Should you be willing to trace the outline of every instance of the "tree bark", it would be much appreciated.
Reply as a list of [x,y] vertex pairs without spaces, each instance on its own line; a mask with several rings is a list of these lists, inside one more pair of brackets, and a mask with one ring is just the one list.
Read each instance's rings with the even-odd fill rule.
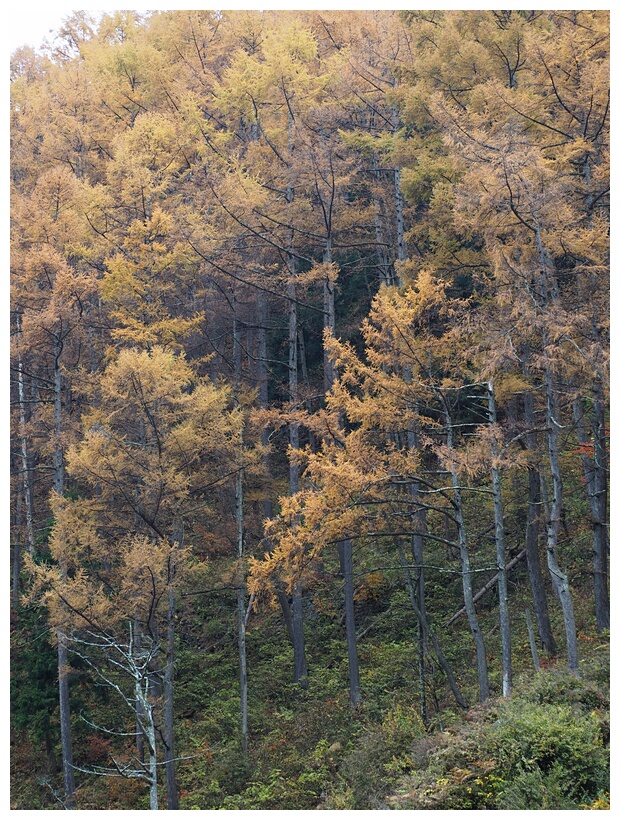
[[[585,411],[582,399],[577,398],[573,404],[575,427],[581,449],[581,456],[587,495],[590,508],[591,523],[593,534],[593,560],[594,594],[597,631],[610,628],[610,608],[608,588],[608,564],[607,557],[608,551],[607,514],[607,456],[605,444],[605,420],[604,405],[599,396],[602,392],[600,385],[596,385],[596,391],[593,406],[593,434],[591,443],[586,432],[584,422]],[[592,457],[588,454],[587,448],[592,445]]]
[[[394,185],[396,217],[396,233],[397,255],[397,262],[402,262],[406,259],[407,253],[405,238],[404,211],[404,199],[401,186],[401,170],[399,166],[394,169]],[[392,110],[393,132],[395,135],[400,123],[400,119],[395,106]],[[401,273],[397,265],[394,280],[395,286],[402,287],[402,282]]]
[[[323,308],[324,312],[323,316],[324,330],[330,332],[333,336],[335,332],[335,284],[331,270],[324,278],[323,285]],[[333,359],[324,347],[324,388],[326,395],[330,390],[336,378],[336,373]],[[332,256],[332,246],[331,237],[328,232],[323,257],[324,263],[331,265],[333,261]]]
[[[244,564],[244,526],[243,503],[243,471],[242,467],[243,433],[241,430],[239,444],[240,461],[235,482],[235,512],[237,547],[237,552],[240,576],[238,582],[237,599],[238,642],[240,673],[240,706],[242,747],[244,758],[247,758],[248,748],[248,701],[247,678],[246,635],[245,586],[246,582]],[[239,407],[239,395],[241,375],[241,347],[235,297],[233,293],[233,352],[234,374],[234,397],[235,405]]]
[[579,663],[577,645],[577,637],[572,598],[569,587],[567,575],[560,568],[557,556],[558,538],[562,512],[562,483],[559,459],[558,430],[560,423],[553,378],[550,367],[547,367],[545,375],[547,436],[549,460],[552,483],[552,496],[547,527],[547,560],[550,573],[561,604],[566,638],[568,666],[573,673],[578,673]]
[[[482,588],[473,596],[473,602],[474,604],[484,596],[497,582],[498,578],[497,572],[490,580],[486,582]],[[514,566],[526,556],[526,552],[524,548],[513,558],[506,564],[506,572],[510,571]],[[444,623],[444,627],[448,627],[467,612],[464,606]]]
[[176,597],[174,588],[171,583],[168,595],[167,641],[166,652],[166,664],[163,681],[163,702],[165,762],[167,804],[168,810],[179,810],[179,801],[175,773],[174,730],[173,694],[174,680],[174,651],[176,608]]
[[[288,256],[289,280],[287,285],[288,307],[288,346],[289,360],[288,375],[289,399],[292,408],[296,409],[299,397],[298,390],[298,322],[296,298],[296,280],[297,268],[296,259],[293,252],[294,233],[291,229],[288,241]],[[305,644],[303,630],[302,584],[298,581],[294,586],[292,605],[293,613],[292,622],[294,661],[294,681],[305,687],[307,683],[307,663],[305,655]],[[289,491],[292,496],[299,490],[299,467],[293,455],[289,462]],[[289,426],[289,445],[292,450],[299,450],[299,426],[297,422],[291,422]],[[288,140],[289,153],[292,151],[292,134],[293,122],[292,115],[289,119]],[[293,203],[293,189],[290,182],[287,188],[287,203]]]
[[[59,710],[65,798],[66,809],[75,809],[75,788],[73,763],[68,675],[67,642],[63,630],[57,630],[58,648]],[[55,334],[54,339],[54,364],[53,375],[54,397],[54,439],[53,462],[53,490],[61,496],[64,492],[64,459],[61,441],[62,429],[62,389],[61,358],[63,346],[60,334]],[[66,579],[67,569],[65,563],[61,561],[61,578]]]
[[[145,748],[144,744],[145,736],[143,726],[144,726],[145,716],[142,710],[142,700],[140,696],[138,688],[136,688],[136,695],[135,699],[136,707],[136,754],[139,761],[145,763]],[[132,645],[134,664],[137,668],[140,659],[142,635],[139,622],[137,618],[133,620]]]
[[68,660],[66,636],[60,630],[57,637],[58,646],[59,704],[62,758],[65,796],[65,808],[70,809],[75,809],[75,788],[73,764],[72,743],[69,700],[68,671],[69,667]]
[[[453,460],[451,467],[451,474],[455,515],[457,524],[462,576],[462,582],[465,608],[476,651],[480,702],[488,700],[489,692],[488,673],[486,659],[486,653],[483,635],[478,622],[473,597],[471,570],[466,530],[462,508],[462,501],[456,467]],[[449,450],[453,453],[454,449],[452,421],[444,401],[447,429],[447,442]]]
[[[267,337],[268,305],[267,294],[259,289],[257,299],[258,306],[257,359],[257,375],[259,404],[261,408],[268,409],[269,403],[269,392],[267,358]],[[265,451],[263,458],[263,465],[267,483],[266,493],[263,502],[263,515],[266,520],[273,516],[273,502],[269,494],[271,482],[271,471],[270,458],[267,449],[269,445],[269,430],[266,426],[261,432],[261,443]]]
[[[562,497],[563,489],[559,458],[558,431],[561,427],[559,417],[559,407],[552,363],[549,352],[549,341],[547,329],[543,325],[542,338],[542,348],[545,361],[544,366],[544,380],[546,407],[547,446],[552,484],[552,495],[547,526],[547,561],[552,580],[560,601],[563,615],[569,669],[577,675],[579,664],[577,646],[577,637],[572,598],[567,576],[560,568],[557,555],[559,531],[562,520]],[[535,238],[539,265],[540,299],[544,309],[558,301],[558,291],[556,278],[544,247],[539,223],[535,221]]]
[[[497,578],[499,605],[499,615],[502,652],[502,694],[505,698],[510,696],[512,687],[512,672],[511,641],[508,602],[505,539],[499,463],[499,449],[496,437],[493,435],[491,439],[491,466],[493,497],[495,530],[496,556],[498,571]],[[488,395],[489,421],[492,426],[497,426],[497,417],[493,384],[491,379],[488,383]]]
[[[547,597],[540,564],[539,545],[539,525],[541,513],[540,473],[535,463],[529,463],[528,468],[528,506],[525,545],[528,573],[534,609],[541,645],[544,651],[553,657],[557,652],[557,645],[552,631],[548,608]],[[526,392],[523,397],[525,425],[529,432],[526,437],[527,447],[533,459],[538,451],[537,435],[534,431],[536,425],[535,422],[533,396],[530,392]]]
[[390,263],[386,249],[385,231],[384,227],[385,215],[384,203],[381,194],[377,192],[383,190],[379,183],[379,173],[377,169],[377,154],[373,151],[372,160],[373,186],[373,206],[374,214],[375,236],[377,244],[377,255],[380,285],[387,285],[391,284],[391,278]]
[[457,684],[449,664],[433,631],[428,623],[425,612],[421,609],[416,598],[414,586],[402,547],[398,544],[399,556],[401,564],[404,571],[411,604],[419,624],[420,630],[424,637],[430,639],[432,645],[441,667],[446,675],[449,685],[457,703],[461,708],[466,709],[468,708],[467,704],[463,697]]
[[356,708],[361,701],[361,695],[357,649],[357,642],[355,624],[353,576],[352,545],[351,539],[346,539],[338,543],[338,548],[341,570],[344,580],[344,598],[349,674],[350,701],[352,708]]
[[[27,420],[25,387],[22,366],[21,351],[17,359],[18,375],[19,426],[20,432],[20,454],[22,478],[22,488],[26,527],[27,548],[31,556],[34,552],[35,543],[34,534],[34,524],[31,474],[28,441],[26,429]],[[21,317],[17,311],[17,336],[19,340],[21,333]]]
[[[426,510],[423,505],[419,504],[420,496],[419,481],[412,481],[409,485],[409,491],[414,505],[418,505],[418,509],[414,511],[412,520],[413,530],[411,541],[412,552],[415,569],[413,583],[407,567],[406,573],[410,587],[410,595],[413,595],[421,616],[418,620],[418,660],[421,694],[421,716],[426,721],[427,710],[425,695],[425,681],[426,657],[428,650],[428,631],[426,615],[424,565],[424,539],[423,534],[426,530]],[[418,432],[415,428],[407,432],[407,446],[410,451],[419,449]],[[408,377],[410,383],[410,372],[404,375]]]
[[303,604],[301,583],[298,581],[292,592],[292,631],[294,655],[294,682],[297,683],[305,690],[308,686],[307,662],[305,651],[305,643],[303,627]]
[[540,665],[533,627],[529,609],[526,608],[525,613],[528,635],[534,668],[536,672],[540,672]]
[[149,757],[149,810],[159,810],[158,797],[157,770],[156,734],[153,711],[153,707],[150,701],[150,690],[152,683],[150,676],[146,680],[146,695],[142,702],[143,711],[146,716],[146,729],[145,733],[147,741]]

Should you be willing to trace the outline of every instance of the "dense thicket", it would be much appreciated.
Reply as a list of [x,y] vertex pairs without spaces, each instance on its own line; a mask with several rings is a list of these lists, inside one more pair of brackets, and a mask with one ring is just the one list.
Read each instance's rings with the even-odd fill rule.
[[[604,807],[607,784],[606,649],[608,636],[609,156],[609,16],[607,12],[179,11],[71,16],[44,50],[18,49],[11,59],[11,561],[14,808],[475,808]],[[477,727],[434,736],[463,716]]]

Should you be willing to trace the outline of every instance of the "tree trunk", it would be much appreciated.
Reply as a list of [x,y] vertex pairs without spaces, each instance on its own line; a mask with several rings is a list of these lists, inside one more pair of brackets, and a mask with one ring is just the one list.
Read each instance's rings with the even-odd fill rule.
[[529,641],[535,672],[540,672],[540,665],[533,627],[529,610],[526,607],[525,614]]
[[[423,535],[426,530],[426,509],[420,503],[420,493],[419,482],[413,480],[409,485],[409,491],[413,504],[419,508],[414,510],[412,521],[413,529],[411,543],[414,566],[414,579],[412,583],[410,573],[406,568],[406,573],[410,587],[410,595],[413,595],[421,616],[418,620],[418,662],[421,690],[421,710],[422,718],[426,722],[425,678],[426,660],[428,649],[428,628],[426,624],[425,588],[424,569],[424,539]],[[419,445],[417,428],[407,431],[407,445],[409,450],[417,450]],[[410,373],[406,373],[407,379],[410,383]]]
[[[486,582],[482,588],[473,596],[473,602],[474,604],[484,596],[488,591],[494,587],[498,579],[498,573],[496,573],[490,580]],[[506,572],[508,572],[515,566],[525,557],[526,553],[525,549],[523,549],[513,558],[506,564]],[[445,622],[444,627],[448,627],[466,613],[465,607],[463,607],[459,610]]]
[[293,589],[292,596],[292,631],[294,655],[294,682],[299,684],[305,690],[308,686],[307,663],[305,651],[305,644],[303,626],[303,605],[301,584],[299,581]]
[[176,608],[176,597],[174,588],[171,582],[168,595],[167,641],[166,652],[166,664],[163,681],[163,703],[165,762],[167,805],[168,810],[179,810],[179,801],[175,773],[174,732],[173,692],[174,670],[174,651]]
[[[548,608],[547,597],[540,564],[539,547],[539,526],[541,508],[540,479],[539,470],[532,462],[528,467],[528,506],[525,545],[528,573],[534,609],[541,645],[544,651],[553,657],[557,652],[557,645],[552,631]],[[537,435],[534,431],[536,425],[535,421],[533,397],[531,393],[526,392],[523,397],[525,426],[529,431],[525,439],[532,459],[538,451]]]
[[547,560],[550,573],[561,604],[565,629],[568,661],[568,667],[573,673],[578,673],[579,662],[578,657],[576,628],[572,600],[567,576],[560,568],[557,556],[558,540],[562,509],[562,483],[559,460],[558,431],[559,425],[559,410],[556,399],[553,378],[550,367],[547,367],[545,375],[547,440],[553,494],[550,506],[547,528]]
[[[476,651],[480,701],[485,702],[489,696],[489,688],[485,646],[483,635],[478,622],[473,599],[472,579],[466,531],[462,508],[462,502],[457,471],[453,460],[451,467],[451,473],[455,514],[457,524],[462,576],[462,582],[465,608]],[[447,429],[447,443],[450,451],[454,452],[452,422],[444,401]]]
[[[323,283],[323,308],[324,312],[323,316],[324,330],[330,332],[333,336],[335,333],[335,294],[334,290],[335,284],[331,268],[329,272],[325,277]],[[324,389],[326,394],[330,391],[336,377],[334,362],[332,358],[324,347]],[[332,251],[331,236],[328,234],[323,255],[323,263],[331,265],[333,261],[332,256]]]
[[[303,621],[302,590],[301,585],[298,581],[293,588],[292,597],[292,607],[293,611],[292,624],[294,659],[294,681],[305,687],[307,683],[307,663],[305,655],[305,644],[303,630]],[[288,286],[289,304],[289,394],[291,403],[295,405],[298,400],[298,366],[297,343],[298,343],[296,293],[295,282],[291,279]],[[299,491],[299,466],[293,456],[289,464],[289,491],[291,495]],[[289,445],[294,450],[299,449],[299,425],[293,421],[289,426]]]
[[461,708],[466,709],[468,708],[467,704],[463,697],[457,684],[449,664],[446,659],[439,643],[427,621],[426,614],[421,609],[415,596],[414,586],[402,547],[398,545],[400,562],[405,573],[405,577],[408,589],[410,601],[418,622],[422,634],[430,640],[437,657],[440,665],[446,675],[449,685],[457,703]]
[[[543,326],[542,337],[542,348],[545,359],[544,372],[544,379],[546,406],[547,445],[553,493],[549,511],[547,530],[547,561],[552,580],[560,601],[564,621],[569,669],[577,675],[579,666],[576,629],[572,599],[566,574],[560,569],[557,554],[559,531],[562,520],[562,496],[563,490],[559,458],[558,431],[561,427],[559,417],[559,410],[552,363],[548,352],[549,342],[547,330]],[[540,227],[536,220],[535,225],[535,238],[539,265],[540,299],[544,308],[558,301],[558,291],[556,277],[543,245]]]
[[146,680],[146,695],[142,703],[143,711],[146,716],[146,729],[145,733],[148,747],[149,759],[149,810],[159,810],[158,799],[157,770],[156,739],[156,731],[153,712],[153,707],[150,701],[150,690],[152,683],[149,675]]
[[73,763],[68,680],[68,667],[67,644],[65,634],[58,631],[58,665],[59,687],[59,704],[62,758],[65,796],[65,808],[70,809],[75,809],[75,789]]
[[[582,399],[576,399],[573,404],[575,427],[581,449],[581,456],[587,495],[589,503],[593,536],[593,557],[594,593],[597,630],[610,629],[610,609],[608,587],[608,572],[607,561],[608,547],[607,524],[607,456],[605,444],[605,416],[603,403],[597,396],[593,404],[593,442],[591,443],[586,432],[584,422],[585,412]],[[592,445],[592,458],[588,453],[587,448]],[[597,384],[597,394],[603,393]]]
[[344,580],[345,615],[349,672],[350,696],[351,707],[356,708],[361,700],[361,696],[357,650],[357,642],[355,624],[354,603],[352,548],[351,539],[346,539],[338,543],[338,548],[341,570]]
[[[247,758],[248,748],[248,703],[247,680],[246,635],[245,586],[246,582],[244,564],[244,526],[243,503],[243,471],[242,467],[243,449],[243,433],[241,430],[239,445],[239,466],[236,477],[235,488],[235,511],[237,546],[237,552],[239,564],[239,574],[237,596],[238,645],[239,651],[240,677],[240,705],[242,746],[244,758]],[[239,407],[239,395],[241,375],[241,347],[236,309],[235,295],[233,293],[233,351],[234,373],[234,397],[235,405]]]
[[[407,251],[405,240],[404,211],[404,199],[401,186],[401,170],[399,166],[394,169],[394,185],[396,217],[396,233],[397,255],[397,260],[400,264],[406,259]],[[392,110],[393,132],[395,134],[400,124],[400,120],[396,109],[394,106]],[[401,272],[397,264],[396,268],[394,284],[399,287],[402,286],[402,281]]]
[[[136,754],[139,761],[145,763],[145,741],[144,724],[146,716],[143,711],[142,702],[138,685],[138,681],[136,681],[135,699],[136,709]],[[136,668],[139,664],[141,651],[141,646],[142,636],[139,622],[136,617],[133,621],[132,639],[133,643],[133,657]]]
[[375,236],[377,244],[377,262],[379,273],[379,281],[380,285],[387,285],[391,284],[391,278],[390,263],[386,249],[387,245],[385,238],[385,231],[384,227],[385,217],[384,201],[381,195],[382,188],[379,184],[379,172],[377,169],[377,154],[373,152],[372,159],[373,187],[373,208],[374,214]]
[[11,560],[11,604],[15,611],[19,603],[20,591],[21,551],[21,540],[20,536],[22,505],[22,498],[23,494],[22,489],[18,486],[16,494],[16,500],[14,514],[11,524],[11,532],[13,535],[11,542],[12,551]]
[[276,593],[281,609],[288,636],[293,647],[295,642],[293,629],[291,609],[288,597],[283,587],[283,585],[279,578],[275,580],[276,589]]
[[[496,551],[496,557],[498,569],[497,583],[498,587],[500,629],[502,648],[502,694],[505,698],[510,696],[512,687],[512,669],[510,624],[509,619],[505,540],[499,464],[499,450],[497,439],[493,434],[491,441],[491,466],[494,512]],[[493,385],[492,379],[488,384],[489,423],[493,426],[497,426],[497,418]]]
[[[394,179],[396,210],[397,242],[397,259],[400,263],[406,259],[406,247],[404,235],[404,200],[401,187],[401,172],[400,168],[394,168]],[[400,270],[397,269],[394,284],[400,287],[402,284],[402,279],[400,274]]]
[[248,702],[247,679],[246,636],[245,587],[245,574],[243,568],[244,545],[243,528],[243,500],[242,473],[240,469],[237,475],[235,497],[237,534],[237,549],[239,562],[240,576],[238,583],[237,602],[238,639],[240,674],[240,702],[242,746],[244,757],[247,757],[248,747]]
[[[264,409],[268,409],[269,401],[267,354],[267,336],[268,306],[267,295],[261,290],[257,295],[258,308],[257,357],[257,377],[259,406]],[[267,482],[266,494],[263,500],[263,515],[266,520],[273,516],[273,502],[269,494],[271,479],[270,457],[266,449],[269,445],[270,430],[266,426],[261,432],[261,443],[265,451],[263,458],[263,466]]]
[[[287,287],[288,305],[288,342],[289,364],[288,370],[289,398],[292,408],[297,409],[298,396],[298,323],[296,297],[296,285],[297,263],[293,253],[294,233],[291,229],[288,241],[288,257],[289,279]],[[307,666],[303,628],[302,584],[298,581],[294,586],[292,606],[293,610],[292,625],[294,657],[294,681],[307,687]],[[289,461],[289,491],[292,496],[299,491],[299,467],[294,456]],[[294,421],[289,426],[289,443],[292,450],[299,450],[299,425]],[[288,146],[292,152],[292,130],[293,124],[292,115],[289,119]],[[287,203],[293,203],[293,190],[290,182],[287,188]]]
[[[58,644],[59,711],[65,796],[66,809],[75,809],[75,787],[73,765],[68,675],[67,643],[65,634],[60,629],[57,634]],[[62,392],[61,357],[63,346],[60,336],[54,335],[54,369],[53,374],[54,396],[54,439],[53,462],[53,490],[61,496],[64,492],[64,461],[61,441],[62,427]],[[60,569],[62,579],[66,579],[67,567],[62,561]]]
[[[35,542],[34,535],[32,487],[28,441],[26,427],[27,422],[25,389],[21,353],[18,353],[17,367],[18,371],[19,426],[20,432],[20,455],[22,479],[22,487],[26,526],[27,548],[30,554],[34,553]],[[17,311],[17,337],[20,338],[21,330],[21,317]]]

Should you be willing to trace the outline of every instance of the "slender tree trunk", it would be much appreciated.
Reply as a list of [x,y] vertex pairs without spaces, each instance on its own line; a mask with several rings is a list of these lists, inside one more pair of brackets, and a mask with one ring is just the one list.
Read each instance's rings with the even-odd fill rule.
[[[486,593],[494,587],[498,579],[498,572],[493,577],[486,582],[482,588],[478,590],[473,597],[473,604],[477,603]],[[506,572],[509,572],[513,568],[525,557],[526,553],[525,549],[523,549],[513,558],[506,564]],[[459,610],[445,622],[444,627],[448,627],[466,613],[465,607],[463,607]]]
[[[135,700],[136,708],[136,754],[139,761],[145,763],[145,751],[144,740],[145,742],[144,725],[146,716],[143,711],[142,700],[139,687],[139,679],[136,678]],[[140,657],[142,637],[140,625],[136,617],[133,621],[132,634],[132,640],[134,663],[137,669]]]
[[174,651],[176,608],[176,596],[173,584],[173,579],[171,579],[168,596],[167,640],[166,651],[166,664],[163,681],[163,703],[165,759],[167,806],[168,810],[179,810],[179,801],[175,773],[173,690],[174,690]]
[[75,809],[75,790],[70,716],[69,699],[68,672],[69,668],[66,636],[60,630],[57,637],[58,643],[58,661],[60,720],[61,741],[65,798],[65,808],[70,809]]
[[[505,540],[499,462],[499,449],[496,437],[493,435],[491,441],[491,465],[494,511],[496,551],[496,557],[498,569],[498,587],[500,630],[502,647],[502,691],[503,697],[509,697],[512,689],[512,669],[510,623],[509,619]],[[491,379],[488,383],[489,422],[492,426],[496,426],[497,418],[493,383]]]
[[[404,200],[401,187],[401,172],[400,168],[394,168],[394,182],[396,210],[397,242],[397,259],[399,263],[406,259],[406,247],[404,235]],[[402,283],[400,272],[398,269],[395,278],[395,284],[400,287]]]
[[[598,394],[593,403],[593,442],[591,443],[585,430],[584,419],[585,412],[583,401],[579,398],[574,401],[573,408],[575,427],[581,449],[581,456],[586,488],[590,509],[593,534],[593,562],[595,611],[598,632],[610,627],[610,606],[609,602],[607,557],[608,549],[607,522],[607,456],[605,444],[605,420],[604,405],[598,396],[602,393],[600,385],[596,385]],[[588,454],[587,448],[592,445],[592,457]]]
[[377,261],[379,273],[379,281],[380,285],[389,285],[391,282],[390,264],[386,249],[385,230],[384,226],[385,220],[385,211],[383,199],[380,192],[383,188],[379,184],[379,176],[377,160],[377,156],[374,151],[372,157],[373,189],[373,203],[375,234],[377,245]]
[[[294,682],[300,683],[303,687],[307,686],[307,663],[305,655],[305,643],[303,629],[303,611],[301,582],[294,585],[292,592],[292,620],[294,663]],[[289,304],[289,394],[292,405],[298,402],[298,354],[296,290],[295,282],[291,279],[288,286]],[[293,456],[289,463],[289,489],[291,496],[299,491],[299,466]],[[289,445],[294,450],[299,449],[299,426],[295,421],[289,425]]]
[[547,596],[542,575],[539,552],[539,523],[541,516],[540,473],[535,467],[528,467],[528,506],[525,545],[529,581],[540,640],[543,650],[551,656],[555,656],[557,652],[557,644],[553,634],[549,614]]
[[[20,351],[17,361],[18,373],[19,428],[20,432],[20,456],[22,479],[22,488],[25,514],[27,547],[28,551],[32,556],[35,547],[33,505],[31,475],[28,441],[26,427],[27,421],[25,387],[22,366],[22,360]],[[21,317],[17,311],[17,335],[19,340],[21,334]]]
[[[257,343],[257,377],[259,406],[264,409],[268,409],[269,403],[269,391],[267,357],[267,337],[268,305],[267,296],[264,291],[258,291],[258,320]],[[263,500],[263,515],[266,520],[273,516],[273,502],[269,494],[271,479],[271,469],[269,453],[265,452],[263,459],[263,465],[268,484],[266,494]],[[269,438],[270,432],[268,428],[264,428],[261,433],[261,443],[265,451],[269,444]]]
[[[259,401],[261,408],[268,409],[268,373],[266,364],[267,354],[267,330],[268,306],[265,292],[259,292],[258,302],[259,314],[258,349],[258,369]],[[294,629],[289,601],[282,584],[278,579],[276,583],[276,596],[280,605],[288,636],[294,649],[294,681],[307,680],[307,671],[303,665],[300,667],[300,658],[305,659],[305,653],[302,645],[300,657],[300,646],[295,647],[295,636],[300,634],[303,639],[303,625],[296,624]],[[263,515],[265,519],[270,519],[273,515],[273,503],[270,497],[266,496],[263,501]],[[266,448],[269,443],[269,429],[264,429],[261,434],[261,444]],[[266,452],[263,458],[263,462],[266,475],[270,476],[270,463],[269,456]]]
[[[324,330],[330,332],[333,336],[335,333],[335,293],[334,291],[335,283],[331,269],[325,277],[323,283],[323,306],[324,312],[323,316],[324,326]],[[324,389],[326,394],[330,391],[336,377],[334,362],[332,358],[324,347]],[[333,261],[332,254],[332,246],[331,237],[328,232],[323,257],[324,264],[332,265]]]
[[[246,636],[245,587],[245,574],[240,578],[237,593],[238,640],[240,667],[240,698],[242,746],[244,757],[247,758],[248,748],[248,696],[247,677]],[[239,471],[236,484],[236,508],[238,555],[241,570],[243,559],[244,550],[243,535],[243,516],[242,507],[243,503],[242,476],[241,471]]]
[[[424,575],[424,539],[423,535],[426,530],[426,509],[420,503],[420,491],[419,482],[413,481],[408,485],[413,504],[419,508],[414,511],[412,520],[413,532],[411,540],[412,552],[414,563],[414,581],[411,586],[411,590],[422,617],[418,621],[418,662],[421,687],[421,713],[425,721],[427,711],[425,697],[426,686],[425,681],[426,657],[428,650],[428,630],[426,626],[425,582]],[[407,445],[409,450],[417,450],[419,445],[418,438],[417,423],[414,428],[407,433]],[[410,578],[408,567],[405,574]],[[405,373],[409,378],[410,382],[410,373]]]
[[293,589],[292,596],[292,623],[294,658],[294,682],[299,684],[302,688],[306,689],[308,685],[307,663],[305,651],[305,645],[303,625],[303,604],[301,583],[299,581]]
[[[63,631],[59,630],[57,634],[58,646],[59,710],[65,796],[65,805],[67,809],[75,809],[75,789],[72,747],[68,671],[67,639]],[[62,430],[62,391],[61,358],[63,346],[60,336],[54,335],[54,369],[53,374],[54,396],[54,435],[53,466],[53,490],[61,496],[64,491],[64,460],[61,440]],[[62,562],[60,568],[62,580],[66,579],[67,567]]]
[[[289,363],[288,371],[289,383],[289,399],[292,407],[296,409],[299,398],[298,387],[298,322],[296,298],[296,285],[297,263],[293,252],[294,242],[294,233],[291,229],[288,241],[288,257],[289,279],[287,287],[288,305],[288,341]],[[294,586],[292,592],[292,620],[294,663],[294,682],[300,683],[303,687],[307,686],[307,666],[303,625],[302,584],[298,581]],[[299,490],[299,467],[294,455],[289,461],[289,491],[292,496]],[[289,443],[292,450],[299,450],[299,426],[297,422],[292,422],[289,426]],[[288,140],[289,152],[292,152],[292,137],[293,121],[292,114],[289,119]],[[290,181],[287,187],[287,203],[293,203],[293,190]]]
[[[466,530],[463,514],[462,501],[456,467],[453,460],[451,470],[455,516],[457,522],[459,546],[460,551],[464,604],[476,651],[480,701],[485,702],[489,696],[489,688],[485,646],[483,635],[478,622],[473,599],[472,578]],[[447,443],[450,451],[454,452],[452,421],[445,403],[447,434]]]
[[[242,746],[244,758],[247,758],[248,748],[248,701],[247,678],[246,635],[246,615],[245,604],[246,582],[244,564],[244,526],[243,503],[243,471],[242,467],[243,451],[243,433],[241,430],[239,444],[239,468],[237,472],[235,486],[235,512],[237,543],[237,550],[240,576],[238,581],[237,602],[238,640],[240,671],[240,705]],[[239,407],[239,397],[242,363],[240,333],[236,310],[235,296],[233,293],[233,351],[234,373],[234,395],[235,405]]]
[[[349,670],[350,700],[353,709],[357,706],[361,700],[354,609],[353,584],[352,543],[349,538],[339,542],[337,546],[344,580],[345,604],[345,616]],[[334,282],[327,276],[324,285],[324,328],[329,330],[333,334],[335,330]],[[336,371],[332,358],[324,350],[324,383],[326,395],[330,391],[336,378]],[[326,246],[323,257],[325,263],[332,264],[332,255],[331,238],[328,231]]]
[[562,512],[562,483],[559,459],[558,430],[560,423],[553,378],[550,367],[547,366],[545,375],[547,436],[549,461],[552,483],[552,496],[547,527],[547,560],[550,573],[561,604],[565,630],[569,670],[577,674],[579,666],[576,629],[573,606],[567,575],[560,569],[557,554],[559,530]]
[[525,613],[528,635],[534,668],[536,672],[540,672],[540,665],[533,627],[529,609],[526,608]]
[[292,646],[295,641],[294,636],[291,609],[288,597],[280,579],[276,579],[276,596],[280,605],[287,633]]
[[[557,652],[557,645],[552,631],[545,588],[540,564],[539,545],[539,522],[541,518],[541,490],[539,469],[531,462],[528,466],[528,506],[525,545],[528,573],[534,609],[541,645],[544,651],[553,657]],[[525,426],[530,431],[525,438],[532,459],[538,451],[538,437],[534,430],[536,426],[532,393],[526,392],[523,398]],[[529,352],[525,351],[524,358],[528,358]]]
[[467,704],[462,695],[453,674],[450,666],[433,631],[428,623],[425,612],[421,609],[416,598],[413,581],[406,560],[404,552],[399,543],[398,547],[400,562],[404,571],[411,604],[417,619],[421,633],[430,640],[441,667],[446,675],[449,685],[457,703],[461,708],[466,709],[468,708]]
[[594,556],[594,582],[597,625],[599,631],[610,628],[610,607],[608,587],[608,559],[609,542],[607,525],[608,467],[606,440],[606,429],[605,406],[603,395],[603,387],[600,381],[595,380],[593,388],[594,392],[594,424],[593,428],[594,444],[594,466],[595,470],[594,485],[595,512],[593,516],[595,533]]
[[351,539],[346,539],[338,543],[338,549],[342,574],[344,579],[345,617],[349,671],[350,697],[351,706],[355,709],[361,700],[361,695],[357,649],[354,608],[352,545]]
[[[544,377],[546,408],[547,445],[553,494],[549,510],[547,529],[547,562],[562,609],[566,638],[568,666],[573,673],[578,674],[579,663],[577,645],[577,637],[572,598],[569,587],[567,575],[560,569],[557,553],[560,526],[562,522],[562,497],[563,489],[559,458],[558,430],[561,428],[553,368],[548,352],[549,342],[547,330],[543,326],[542,337],[542,348],[545,359]],[[535,220],[535,236],[540,272],[540,297],[542,305],[546,308],[557,301],[558,297],[557,281],[543,244],[539,223]]]
[[[586,454],[582,456],[583,466],[590,505],[593,533],[593,564],[595,611],[598,633],[610,628],[610,606],[608,584],[608,565],[609,537],[607,525],[608,471],[605,425],[605,408],[603,384],[599,359],[597,368],[598,372],[593,385],[594,396],[593,407],[593,457],[591,466],[587,463]],[[588,221],[591,225],[594,209],[594,195],[590,189],[586,195],[585,206]],[[591,180],[591,170],[590,155],[587,153],[583,168],[583,174],[588,187]],[[579,401],[576,418],[577,428],[580,444],[584,444],[580,432],[581,425],[577,423],[577,416],[583,420],[583,406]],[[593,337],[599,343],[601,333],[597,322],[593,322]],[[584,124],[584,136],[587,129],[587,118]]]
[[20,586],[21,556],[21,544],[20,533],[21,521],[22,491],[18,486],[15,507],[15,513],[12,521],[11,528],[13,535],[11,543],[12,548],[11,563],[11,605],[15,610],[19,604]]
[[[396,227],[397,260],[400,264],[405,261],[407,254],[405,238],[404,209],[404,199],[401,186],[401,170],[399,166],[394,169],[394,189],[395,193]],[[400,123],[398,113],[395,107],[392,110],[393,132],[395,135]],[[396,265],[395,283],[398,287],[402,286],[402,281],[400,269]]]
[[53,375],[54,397],[54,439],[53,462],[53,488],[61,496],[64,492],[64,461],[63,450],[61,441],[62,431],[62,389],[61,358],[63,347],[62,341],[57,334],[54,338],[54,368]]
[[143,712],[146,717],[146,729],[145,733],[148,747],[149,767],[149,810],[159,810],[158,797],[157,770],[156,735],[156,730],[150,692],[152,685],[151,676],[148,676],[145,681],[146,691],[142,701]]

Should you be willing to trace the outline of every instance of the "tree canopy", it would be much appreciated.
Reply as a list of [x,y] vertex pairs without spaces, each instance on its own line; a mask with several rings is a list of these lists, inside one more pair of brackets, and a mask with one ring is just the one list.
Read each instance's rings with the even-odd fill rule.
[[[608,808],[603,650],[609,637],[609,401],[610,141],[609,11],[205,11],[73,12],[44,49],[19,48],[11,57],[11,606],[15,784],[31,760],[42,788],[14,790],[14,808],[170,808]],[[552,712],[538,713],[546,684],[535,678],[541,701],[521,701],[523,680],[563,667]],[[534,746],[548,732],[560,737],[548,767],[541,748],[517,753],[521,719]],[[508,722],[484,737],[467,735],[466,724],[497,709]],[[571,726],[562,709],[593,682],[592,708]],[[438,730],[438,748],[450,744],[450,767],[422,750]],[[459,720],[466,730],[454,742],[444,728]],[[25,691],[36,713],[29,725]]]

